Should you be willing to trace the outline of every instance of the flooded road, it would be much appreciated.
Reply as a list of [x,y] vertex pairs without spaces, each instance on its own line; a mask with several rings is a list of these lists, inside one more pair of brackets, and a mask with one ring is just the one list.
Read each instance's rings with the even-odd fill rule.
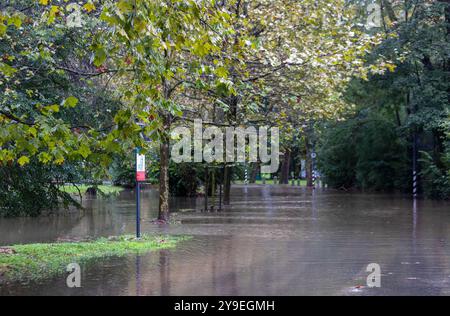
[[[345,193],[319,190],[313,192],[304,188],[289,186],[233,186],[231,205],[219,213],[201,213],[202,199],[172,199],[171,207],[175,212],[175,223],[168,226],[160,226],[150,221],[155,218],[157,209],[157,191],[148,191],[143,194],[143,231],[151,233],[167,233],[193,235],[194,239],[181,243],[175,250],[163,250],[138,256],[132,255],[122,258],[106,258],[82,267],[82,289],[66,288],[65,275],[38,283],[6,285],[0,288],[0,295],[315,295],[450,295],[450,202],[418,201],[416,205],[407,197],[390,195]],[[0,219],[0,245],[30,242],[54,241],[87,236],[95,237],[134,233],[135,209],[133,192],[123,192],[118,198],[85,200],[86,211],[35,219]],[[381,288],[366,288],[366,266],[375,262],[381,266]]]

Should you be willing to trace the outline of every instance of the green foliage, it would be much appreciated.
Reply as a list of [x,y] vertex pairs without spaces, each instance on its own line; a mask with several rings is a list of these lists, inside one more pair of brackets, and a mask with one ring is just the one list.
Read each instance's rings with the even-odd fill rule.
[[391,123],[382,116],[364,114],[326,128],[318,150],[318,166],[328,184],[335,188],[350,188],[355,187],[364,189],[385,190],[407,190],[409,181],[408,176],[408,166],[409,162],[406,147],[401,138],[395,125]]
[[135,187],[136,183],[136,173],[135,168],[126,166],[128,167],[123,167],[122,169],[116,170],[114,172],[112,176],[113,176],[113,181],[114,185],[119,186],[121,186],[127,188],[131,188]]
[[198,187],[202,180],[202,172],[203,166],[199,164],[187,163],[183,163],[179,164],[171,163],[169,166],[169,175],[170,173],[169,181],[170,193],[175,196],[189,196],[194,197],[197,195]]
[[96,185],[92,186],[86,185],[65,185],[60,188],[63,192],[65,192],[71,194],[75,194],[77,195],[81,193],[82,194],[86,193],[86,191],[90,188],[94,187],[100,194],[100,195],[107,196],[111,196],[118,195],[124,189],[121,187],[109,185]]
[[112,181],[115,186],[119,186],[127,188],[134,188],[136,184],[135,155],[130,152],[129,155],[116,155],[111,163],[109,173],[111,176]]
[[68,169],[59,166],[43,165],[35,161],[33,161],[22,167],[17,164],[12,164],[5,166],[0,166],[0,217],[5,216],[37,216],[45,212],[51,212],[57,210],[61,204],[65,207],[74,206],[79,207],[78,202],[72,198],[69,194],[60,190],[60,184],[73,178],[73,170]]
[[394,6],[389,2],[384,1],[382,30],[385,34],[384,41],[367,56],[368,64],[375,62],[381,56],[393,61],[394,65],[390,72],[378,72],[368,77],[366,81],[353,79],[347,87],[345,97],[348,103],[355,104],[359,113],[370,113],[363,126],[359,126],[362,122],[360,116],[349,118],[346,122],[338,124],[325,134],[323,144],[330,144],[329,148],[321,147],[325,155],[321,165],[333,186],[356,186],[364,188],[394,188],[405,189],[411,192],[413,137],[417,136],[419,149],[422,153],[418,166],[420,187],[425,196],[436,198],[446,198],[448,194],[448,178],[449,166],[445,143],[449,141],[448,129],[450,102],[449,58],[450,44],[448,40],[450,19],[449,4],[442,1],[405,1],[405,5]]
[[[425,194],[429,197],[437,199],[450,199],[450,172],[444,173],[435,163],[432,157],[429,153],[425,152],[421,152],[423,158],[421,160],[422,166],[421,177],[424,183]],[[450,170],[450,165],[448,160],[447,163],[447,170]]]
[[429,197],[437,199],[450,199],[450,138],[448,135],[444,153],[437,161],[430,153],[421,150],[421,158],[420,160],[422,168],[420,175],[424,185],[424,193]]
[[318,149],[318,167],[330,187],[339,188],[350,188],[356,185],[356,173],[355,168],[357,161],[357,157],[355,149],[354,134],[355,125],[354,122],[343,122],[335,126],[328,127],[324,133],[322,142]]
[[382,117],[369,117],[366,122],[361,122],[362,124],[357,131],[356,144],[356,154],[357,158],[356,169],[356,177],[358,186],[364,189],[387,190],[398,189],[404,191],[408,188],[410,171],[407,147],[394,123],[389,121]]

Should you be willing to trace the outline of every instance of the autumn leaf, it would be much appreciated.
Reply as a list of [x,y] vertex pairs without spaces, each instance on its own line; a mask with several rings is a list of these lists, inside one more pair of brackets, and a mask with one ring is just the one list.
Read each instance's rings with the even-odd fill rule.
[[96,9],[94,4],[90,1],[86,3],[83,7],[87,12],[90,12]]
[[55,104],[51,105],[49,105],[42,108],[42,113],[44,114],[55,113],[59,112],[59,106]]
[[57,14],[60,10],[58,6],[52,6],[49,12],[48,17],[47,23],[48,25],[52,24],[55,20]]
[[22,166],[28,163],[29,163],[30,159],[29,161],[29,157],[25,156],[21,156],[18,160],[19,165]]
[[71,107],[71,108],[75,107],[78,103],[79,100],[75,97],[71,96],[69,97],[63,101],[63,106],[67,107]]

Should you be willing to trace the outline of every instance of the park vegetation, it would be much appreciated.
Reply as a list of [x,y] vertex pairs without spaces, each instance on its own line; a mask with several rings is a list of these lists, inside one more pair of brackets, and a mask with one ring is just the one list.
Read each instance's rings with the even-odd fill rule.
[[[292,0],[84,0],[80,1],[38,0],[4,0],[0,8],[0,216],[36,215],[70,206],[81,206],[74,196],[61,188],[68,184],[111,182],[133,188],[134,149],[139,147],[152,163],[147,177],[159,187],[159,220],[166,221],[170,215],[169,194],[196,195],[201,184],[207,187],[206,194],[214,194],[218,183],[223,184],[224,203],[230,202],[230,184],[243,172],[240,164],[174,164],[170,160],[171,128],[189,125],[200,117],[206,125],[222,127],[275,126],[280,127],[282,159],[278,177],[283,184],[300,174],[301,160],[305,160],[307,185],[312,187],[313,169],[318,168],[322,181],[334,188],[412,192],[412,165],[417,164],[421,194],[434,198],[449,198],[450,190],[450,77],[450,7],[448,1],[416,0],[378,1],[381,19],[376,27],[367,27],[368,4],[375,1],[315,0],[296,1]],[[250,181],[254,182],[259,174],[259,163],[250,165]]]

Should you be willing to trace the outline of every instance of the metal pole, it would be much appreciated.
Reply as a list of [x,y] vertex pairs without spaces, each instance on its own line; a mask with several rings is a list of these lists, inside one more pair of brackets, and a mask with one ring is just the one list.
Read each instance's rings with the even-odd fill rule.
[[[136,178],[136,237],[138,240],[141,236],[140,227],[140,183]],[[137,173],[138,168],[137,165],[137,159],[139,152],[139,148],[136,148],[136,175]]]
[[[413,169],[413,198],[416,199],[418,195],[418,183],[417,162],[417,147],[418,143],[417,136],[417,130],[416,126],[414,126],[413,131],[413,151],[412,155],[413,155],[412,159]],[[411,106],[412,93],[410,90],[407,95],[407,104],[410,108]],[[417,109],[415,104],[414,106],[413,104],[411,111],[414,115],[415,114]]]
[[244,181],[245,185],[248,185],[248,172],[247,167],[245,164],[244,177]]
[[315,153],[314,151],[311,158],[312,158],[311,165],[313,166],[311,167],[312,171],[312,188],[315,189],[316,187],[316,178],[315,161]]
[[136,238],[138,238],[138,240],[141,236],[140,227],[140,182],[137,182],[136,185]]
[[416,199],[418,195],[418,187],[417,168],[417,135],[416,131],[414,131],[413,140],[413,198]]

